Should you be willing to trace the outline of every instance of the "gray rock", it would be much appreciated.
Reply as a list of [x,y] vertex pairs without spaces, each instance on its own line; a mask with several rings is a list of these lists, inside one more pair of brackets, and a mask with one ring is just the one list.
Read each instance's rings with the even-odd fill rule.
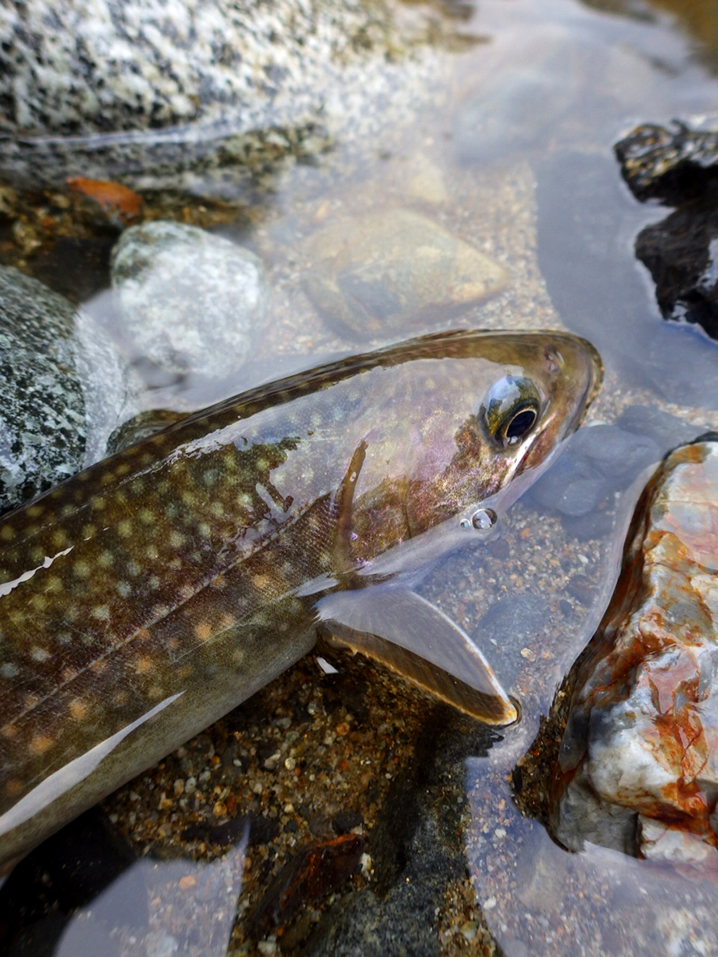
[[481,636],[482,646],[491,641],[500,642],[505,641],[505,635],[511,635],[517,642],[533,640],[535,636],[543,631],[550,617],[550,608],[548,602],[541,596],[526,592],[498,599],[483,616],[476,626],[476,634]]
[[0,367],[3,383],[3,403],[0,412],[0,509],[6,510],[25,502],[103,456],[108,437],[132,406],[133,383],[110,339],[90,318],[41,283],[10,268],[0,267]]
[[319,310],[331,321],[340,323],[346,331],[362,337],[420,327],[429,317],[445,319],[448,312],[456,312],[499,292],[508,280],[504,269],[427,217],[402,209],[390,209],[336,222],[312,235],[303,248],[310,265],[305,278],[305,290]]
[[626,407],[616,421],[616,425],[625,432],[633,433],[651,439],[663,448],[683,444],[696,438],[702,433],[708,430],[707,426],[693,425],[680,418],[653,406],[631,405]]
[[[134,185],[170,181],[177,170],[200,163],[259,169],[288,155],[314,155],[327,147],[336,133],[370,132],[398,121],[412,97],[426,97],[427,63],[416,48],[427,43],[435,15],[408,14],[394,0],[320,0],[316,3],[276,0],[270,4],[244,0],[146,0],[140,5],[113,0],[32,0],[0,4],[0,108],[7,137],[0,137],[0,166],[29,181],[57,182],[78,172],[80,155],[83,175],[96,178],[128,177]],[[366,109],[367,101],[380,108]]]
[[529,494],[536,503],[545,508],[554,509],[566,519],[569,527],[579,532],[581,523],[570,522],[593,512],[615,492],[627,487],[647,465],[658,461],[665,443],[648,435],[627,431],[615,425],[595,425],[579,430],[570,440],[566,450],[556,464],[535,483]]
[[112,255],[112,284],[117,293],[121,313],[130,336],[139,352],[167,372],[177,374],[191,372],[206,376],[221,377],[237,370],[247,359],[258,336],[264,328],[267,312],[268,294],[261,262],[254,254],[230,241],[195,227],[169,221],[157,221],[127,229],[122,235]]

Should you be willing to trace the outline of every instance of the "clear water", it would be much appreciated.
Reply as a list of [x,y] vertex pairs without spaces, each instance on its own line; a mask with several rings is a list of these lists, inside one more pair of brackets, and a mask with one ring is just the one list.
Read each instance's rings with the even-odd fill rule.
[[[148,372],[147,406],[190,409],[330,356],[432,329],[457,325],[514,329],[564,326],[589,338],[601,351],[607,370],[606,386],[591,421],[610,423],[632,405],[671,413],[697,434],[718,423],[718,346],[694,328],[661,321],[649,276],[633,256],[634,237],[643,226],[666,216],[664,208],[635,201],[621,180],[611,146],[637,123],[702,118],[718,110],[718,5],[711,3],[549,0],[484,0],[478,5],[451,5],[465,41],[456,51],[435,51],[436,89],[422,91],[403,123],[366,137],[347,137],[311,164],[288,165],[254,196],[224,183],[221,213],[206,215],[206,224],[251,246],[268,265],[273,314],[272,332],[250,363],[222,382],[191,376],[175,381]],[[596,508],[569,526],[530,496],[517,507],[503,547],[455,555],[424,584],[423,591],[481,639],[477,624],[484,618],[485,649],[502,681],[521,701],[522,721],[492,746],[486,757],[470,756],[464,764],[468,817],[463,833],[476,902],[494,938],[509,957],[564,954],[714,954],[718,892],[710,879],[648,866],[597,847],[575,856],[556,846],[540,825],[516,811],[507,778],[532,741],[562,678],[592,633],[610,594],[625,526],[642,479],[638,474],[609,486]],[[507,267],[512,278],[503,294],[451,318],[439,312],[361,342],[320,317],[305,294],[306,238],[330,217],[362,214],[388,206],[418,210]],[[171,953],[182,921],[206,928],[206,953],[224,953],[242,884],[242,854],[235,851],[213,864],[184,863],[185,887],[208,888],[227,905],[208,914],[207,899],[188,893],[173,899],[174,912],[152,908],[150,954]],[[68,957],[90,946],[97,925],[123,927],[132,896],[172,881],[176,862],[150,864],[142,860],[60,926],[51,907],[33,926],[44,952]],[[26,267],[56,288],[82,299],[100,320],[113,324],[104,257],[93,269],[91,241],[80,246],[92,278],[80,283],[57,249],[27,258]],[[211,207],[216,183],[193,183],[196,198],[180,202]],[[470,935],[443,940],[445,952],[472,952]],[[651,433],[659,458],[676,440],[657,426]],[[132,953],[142,945],[119,933],[113,939],[118,953]],[[518,619],[488,611],[516,607]],[[539,608],[540,627],[530,628],[533,607]],[[15,254],[6,242],[2,254],[10,262]]]

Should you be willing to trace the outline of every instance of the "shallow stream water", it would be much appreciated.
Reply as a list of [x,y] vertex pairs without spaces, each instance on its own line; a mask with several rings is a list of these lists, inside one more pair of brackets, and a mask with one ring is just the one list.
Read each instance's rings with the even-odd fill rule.
[[[265,263],[271,298],[269,331],[250,361],[229,376],[166,376],[150,366],[126,338],[123,343],[146,378],[145,407],[188,410],[337,355],[441,328],[570,329],[596,344],[607,368],[604,389],[585,427],[620,423],[628,446],[647,438],[652,443],[632,467],[604,474],[600,429],[580,461],[596,498],[582,514],[563,512],[560,489],[531,492],[514,508],[498,542],[451,556],[422,585],[422,591],[478,639],[501,680],[521,704],[521,722],[497,735],[446,720],[445,757],[425,744],[439,718],[426,719],[426,702],[350,665],[334,662],[362,692],[361,700],[308,659],[222,724],[104,802],[104,814],[122,831],[82,859],[78,849],[99,839],[84,837],[85,822],[3,887],[5,907],[24,912],[24,927],[7,952],[71,956],[84,950],[129,955],[259,953],[394,953],[386,927],[362,944],[351,943],[352,908],[370,907],[362,891],[385,884],[372,902],[374,925],[382,928],[382,906],[400,926],[415,904],[398,901],[397,882],[371,871],[382,855],[370,832],[388,802],[421,787],[415,762],[426,761],[428,786],[459,801],[460,854],[440,877],[444,891],[430,899],[440,923],[428,921],[411,953],[504,953],[510,957],[550,955],[709,954],[718,952],[718,890],[711,880],[592,847],[571,855],[553,842],[540,823],[519,814],[513,799],[517,763],[529,749],[562,679],[595,629],[612,589],[626,525],[648,468],[679,441],[718,427],[718,345],[696,328],[661,320],[650,277],[632,251],[637,232],[668,214],[663,206],[637,203],[622,180],[612,145],[640,122],[698,121],[718,110],[718,8],[715,4],[625,0],[483,0],[478,4],[439,5],[437,15],[452,20],[457,42],[426,52],[425,84],[381,116],[356,123],[310,162],[281,164],[250,184],[226,171],[183,178],[181,190],[152,191],[151,176],[131,184],[145,195],[147,214],[197,223],[250,247]],[[306,277],[318,255],[307,239],[335,220],[388,209],[419,212],[508,270],[507,287],[480,305],[408,315],[388,329],[349,330],[321,314],[307,293]],[[325,832],[332,814],[360,807],[369,855],[344,904],[313,902],[308,925],[283,938],[272,927],[252,930],[250,918],[285,856]],[[91,224],[71,235],[23,247],[21,233],[2,227],[0,256],[70,297],[113,331],[117,310],[109,291],[108,254],[118,228]],[[221,850],[187,832],[205,821],[238,822]],[[400,882],[422,881],[421,849],[413,845]],[[276,822],[274,834],[251,843],[255,819]],[[23,192],[28,209],[47,207],[49,193]],[[302,799],[294,798],[296,752],[303,762]],[[324,942],[310,935],[325,909]]]

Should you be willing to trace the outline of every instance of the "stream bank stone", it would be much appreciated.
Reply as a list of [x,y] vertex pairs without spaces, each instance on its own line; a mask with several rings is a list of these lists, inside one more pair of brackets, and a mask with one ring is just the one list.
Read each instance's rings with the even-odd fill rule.
[[636,238],[635,255],[648,269],[655,283],[657,304],[664,319],[699,324],[712,339],[718,339],[718,266],[716,248],[718,237],[718,131],[705,129],[691,129],[685,123],[676,122],[669,128],[644,123],[614,146],[623,176],[635,197],[641,201],[657,199],[677,209],[662,221],[646,226]]
[[713,340],[718,339],[718,181],[698,198],[682,205],[665,219],[642,230],[637,237],[635,246],[636,256],[649,270],[656,287],[656,299],[662,315],[665,319],[694,323],[702,327]]
[[718,866],[718,820],[714,799],[718,786],[718,580],[718,442],[715,437],[679,448],[665,460],[645,489],[635,513],[624,552],[622,574],[596,637],[574,668],[575,687],[559,758],[551,819],[553,834],[570,850],[580,850],[586,841],[649,859]]
[[676,121],[668,127],[652,124],[641,124],[615,145],[614,150],[621,165],[622,175],[635,197],[642,203],[653,198],[674,206],[698,196],[710,183],[718,181],[718,132],[707,130],[692,130],[684,123]]
[[71,303],[36,280],[8,267],[0,267],[0,368],[3,384],[3,401],[0,413],[0,510],[4,511],[22,504],[102,457],[110,434],[131,409],[135,385],[114,346],[103,331]]
[[316,233],[305,243],[304,252],[310,264],[304,282],[307,295],[330,322],[337,322],[353,336],[363,338],[387,333],[417,331],[427,319],[441,320],[501,291],[508,280],[506,270],[426,216],[404,209],[391,209],[335,222]]
[[179,170],[225,166],[236,174],[239,167],[257,172],[288,156],[316,156],[340,135],[360,142],[403,121],[412,102],[425,99],[439,68],[430,46],[445,32],[453,36],[455,25],[432,10],[410,10],[395,0],[271,0],[188,0],[168,6],[165,0],[144,0],[141,4],[109,0],[29,0],[0,5],[0,114],[0,166],[19,182],[49,185],[79,174],[93,179],[126,179],[135,187],[161,183],[171,186]]
[[169,221],[156,221],[125,230],[113,252],[111,277],[126,329],[138,351],[168,373],[181,375],[190,371],[199,375],[221,377],[236,371],[250,356],[254,344],[264,328],[267,314],[268,293],[261,261],[250,251],[224,238],[195,227]]

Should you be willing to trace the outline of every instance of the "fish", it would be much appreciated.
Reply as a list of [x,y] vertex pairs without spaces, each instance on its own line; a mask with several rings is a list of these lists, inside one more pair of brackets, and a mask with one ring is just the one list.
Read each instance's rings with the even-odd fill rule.
[[251,390],[203,410],[105,459],[0,520],[0,865],[6,868],[64,824],[218,719],[313,649],[318,635],[376,658],[479,718],[498,725],[516,720],[517,711],[475,643],[462,629],[413,590],[420,576],[445,553],[471,540],[483,541],[524,487],[544,469],[562,442],[579,424],[601,381],[601,360],[584,339],[561,333],[493,333],[465,330],[429,335],[341,360]]

